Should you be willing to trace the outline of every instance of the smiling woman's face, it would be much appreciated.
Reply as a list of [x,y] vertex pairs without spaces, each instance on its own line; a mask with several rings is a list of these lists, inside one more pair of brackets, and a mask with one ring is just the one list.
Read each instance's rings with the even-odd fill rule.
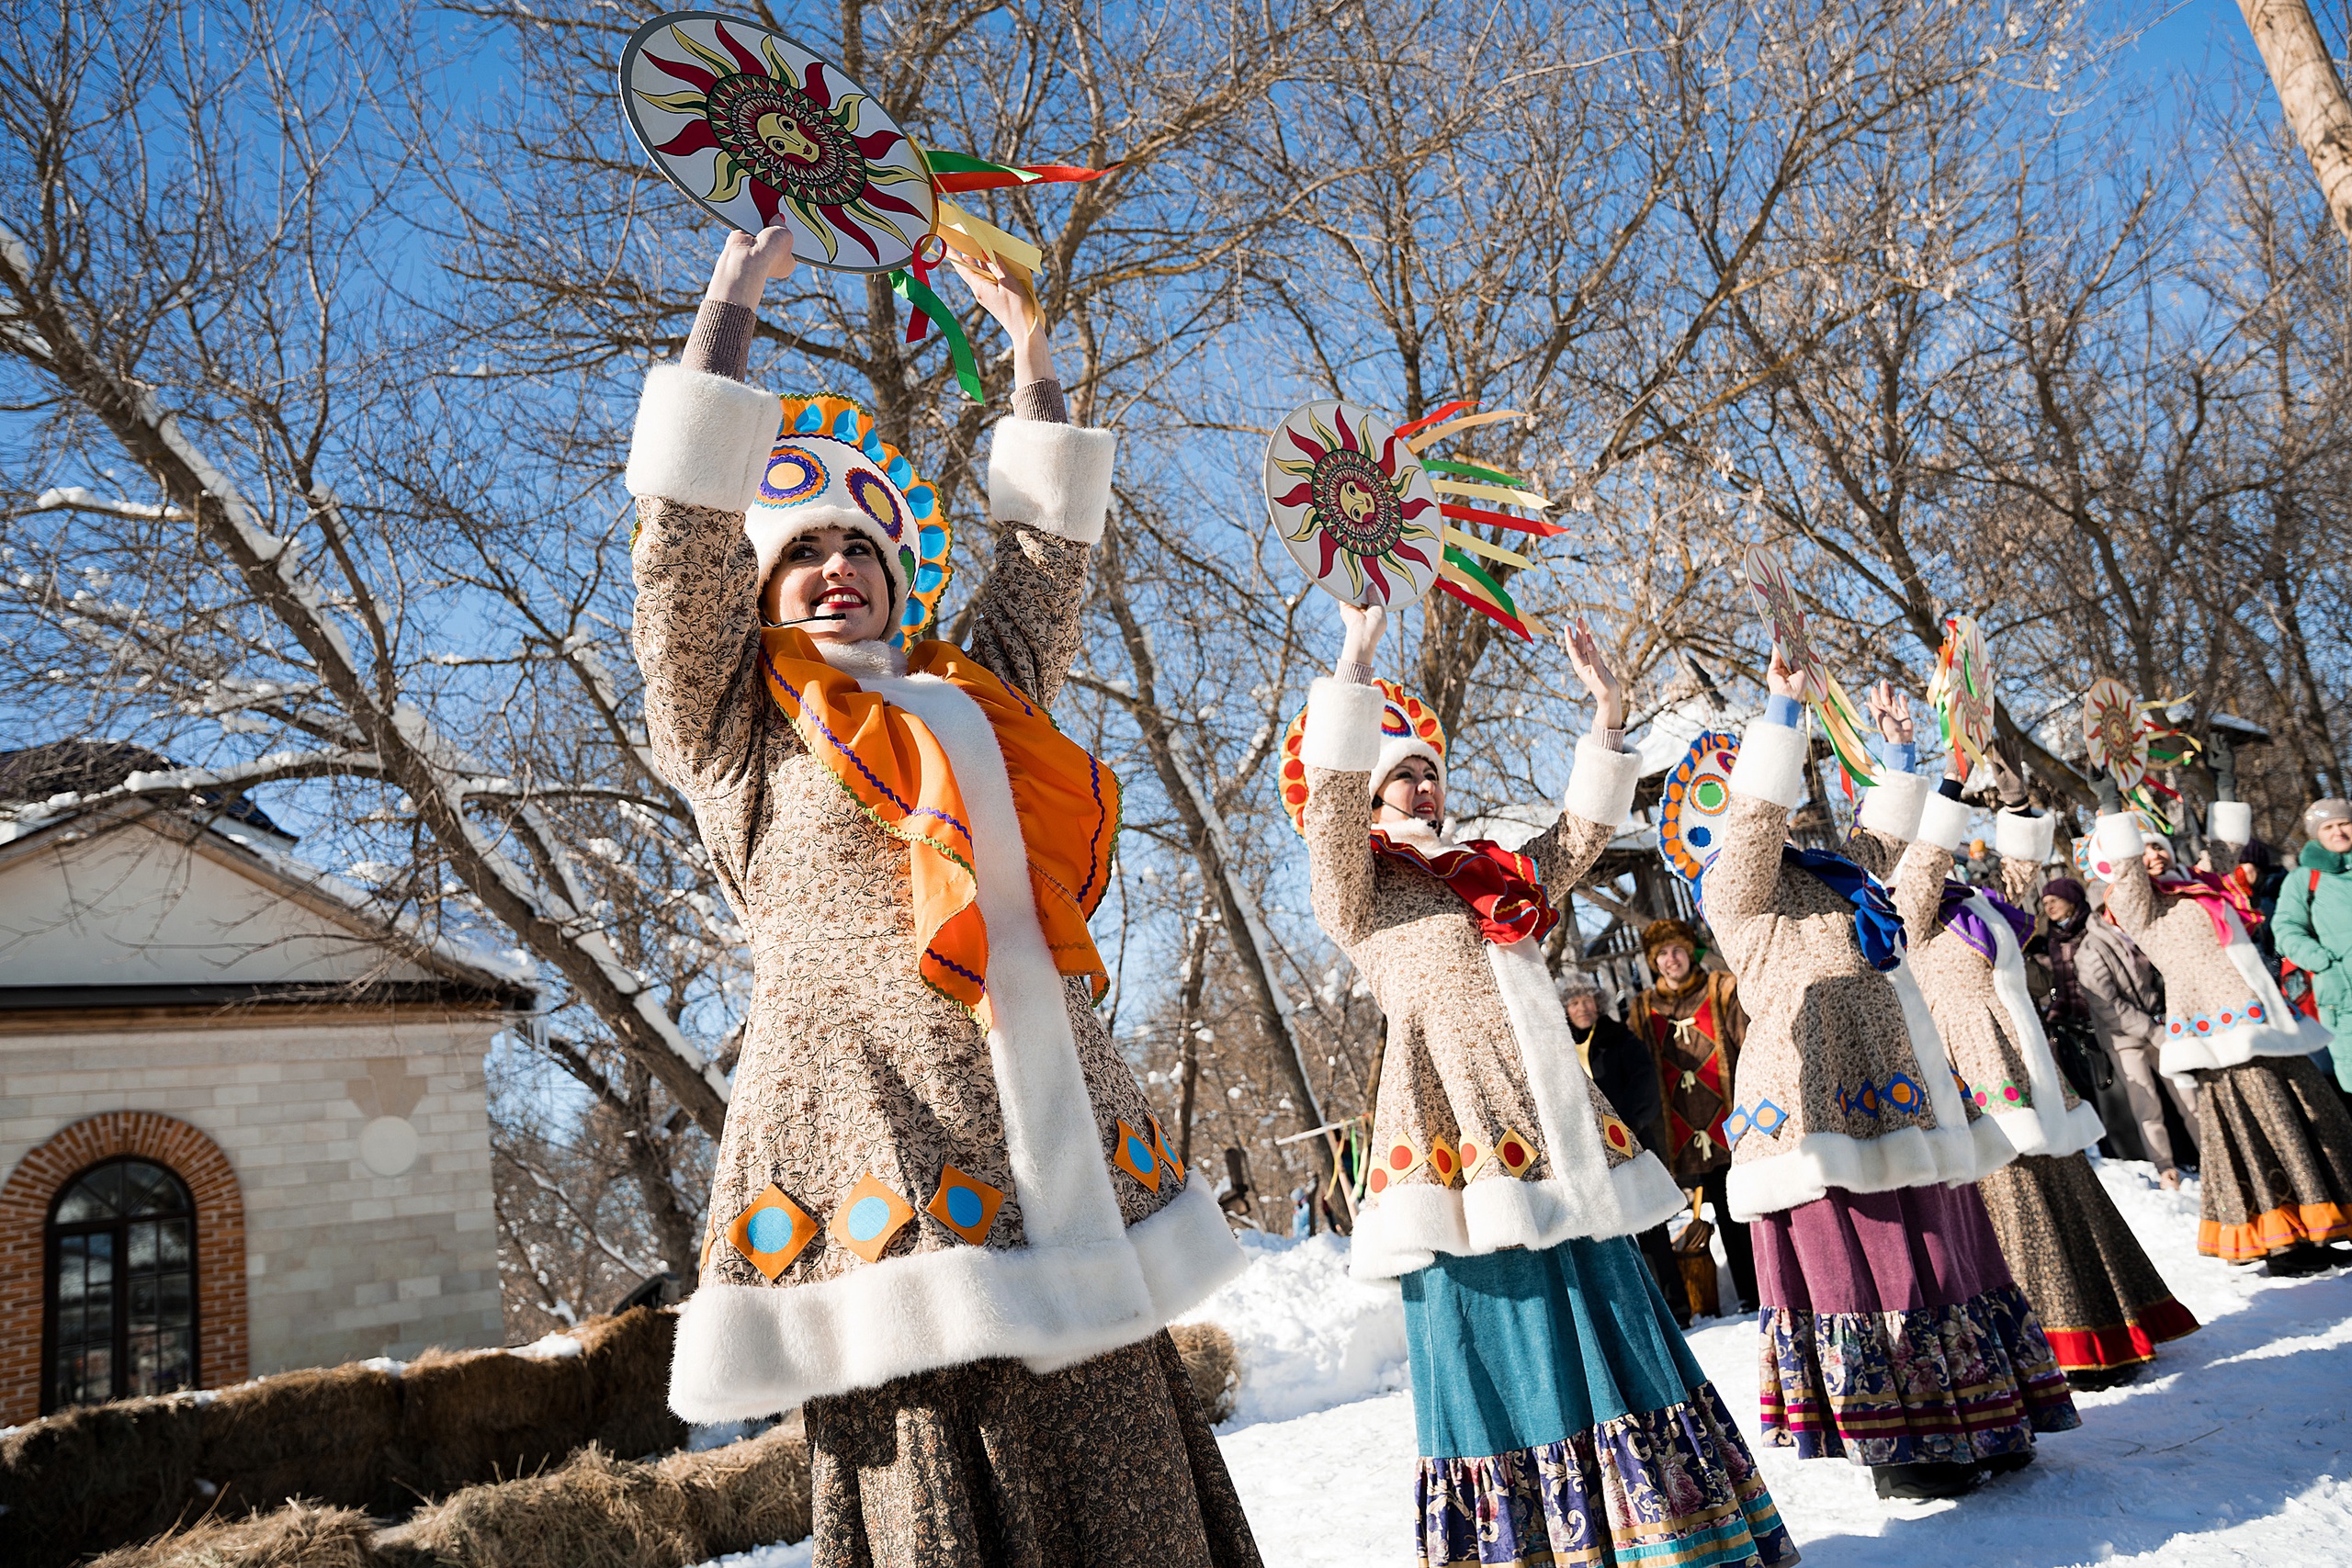
[[835,526],[811,530],[787,542],[762,592],[762,614],[771,624],[794,625],[818,640],[844,643],[877,640],[888,635],[891,590],[878,550],[865,536]]

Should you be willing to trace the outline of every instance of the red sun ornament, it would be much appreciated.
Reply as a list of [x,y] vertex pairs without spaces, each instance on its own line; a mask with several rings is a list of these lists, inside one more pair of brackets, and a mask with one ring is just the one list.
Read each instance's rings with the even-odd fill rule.
[[636,30],[622,52],[618,74],[626,115],[634,134],[663,174],[707,210],[748,233],[779,223],[792,231],[795,257],[812,265],[847,272],[889,272],[909,266],[935,224],[933,174],[922,154],[878,102],[847,73],[783,35],[754,23],[702,13],[674,12],[655,17]]
[[1438,497],[1423,467],[1385,415],[1339,400],[1319,400],[1296,408],[1275,428],[1265,456],[1263,483],[1271,518],[1291,554],[1319,585],[1350,604],[1402,607],[1420,601],[1436,581],[1445,548]]

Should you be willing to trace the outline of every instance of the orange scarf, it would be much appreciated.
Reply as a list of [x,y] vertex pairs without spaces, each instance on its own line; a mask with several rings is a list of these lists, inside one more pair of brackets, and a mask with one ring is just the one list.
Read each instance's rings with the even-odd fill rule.
[[[882,828],[909,845],[920,975],[932,988],[972,1009],[988,1027],[986,926],[977,898],[968,816],[948,757],[926,725],[824,661],[808,635],[795,628],[763,628],[763,670],[770,694],[811,751]],[[1117,778],[1085,750],[1060,734],[1045,713],[958,648],[939,640],[917,643],[909,659],[908,672],[942,678],[976,702],[990,723],[1009,775],[1041,928],[1061,975],[1091,976],[1097,1000],[1107,988],[1107,973],[1085,923],[1105,893],[1120,818]]]

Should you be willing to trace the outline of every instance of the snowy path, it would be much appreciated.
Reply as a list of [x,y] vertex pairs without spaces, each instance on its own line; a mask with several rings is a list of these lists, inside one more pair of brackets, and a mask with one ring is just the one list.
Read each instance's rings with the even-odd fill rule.
[[[2106,1164],[2099,1174],[2165,1278],[2206,1327],[2161,1351],[2156,1367],[2125,1389],[2077,1396],[2084,1427],[2043,1439],[2035,1466],[1953,1504],[1881,1504],[1865,1472],[1841,1461],[1799,1462],[1785,1450],[1757,1449],[1776,1501],[1811,1568],[1884,1568],[1885,1564],[1936,1563],[1963,1568],[2063,1568],[2089,1563],[2172,1568],[2309,1568],[2352,1562],[2352,1271],[2286,1282],[2196,1256],[2196,1189],[2163,1193],[2143,1165]],[[1219,1438],[1269,1568],[1406,1568],[1411,1561],[1411,1492],[1416,1453],[1396,1294],[1346,1280],[1343,1243],[1325,1236],[1306,1243],[1256,1242],[1253,1267],[1191,1315],[1227,1326],[1248,1370],[1238,1409]],[[1722,1320],[1691,1334],[1690,1343],[1754,1447],[1756,1329],[1747,1320]],[[810,1560],[807,1542],[720,1560],[725,1568],[797,1568]]]

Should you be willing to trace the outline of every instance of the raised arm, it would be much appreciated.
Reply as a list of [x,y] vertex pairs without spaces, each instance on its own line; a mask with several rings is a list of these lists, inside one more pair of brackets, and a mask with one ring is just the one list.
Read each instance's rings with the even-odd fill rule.
[[730,788],[752,763],[768,713],[760,685],[757,556],[743,526],[782,417],[777,398],[742,383],[753,315],[752,306],[767,276],[790,274],[789,235],[775,229],[759,237],[730,233],[681,364],[650,370],[638,412],[626,477],[639,516],[631,559],[638,587],[632,641],[645,682],[644,706],[650,742],[665,777],[691,799],[707,798]]
[[1923,799],[1914,837],[1898,863],[1892,886],[1893,896],[1914,943],[1923,942],[1934,933],[1936,919],[1941,909],[1943,889],[1952,871],[1955,855],[1967,828],[1967,811],[1960,797],[1960,781],[1953,773],[1959,762],[1955,752],[1939,788]]
[[978,661],[1041,705],[1054,702],[1077,655],[1090,547],[1101,539],[1107,515],[1116,441],[1114,432],[1070,425],[1043,319],[1026,278],[995,261],[983,265],[951,251],[951,259],[984,309],[1003,326],[1012,342],[1015,385],[1011,416],[998,423],[992,433],[989,479],[989,512],[999,529],[994,563],[974,597],[967,649]]
[[[2137,823],[2128,812],[2108,808],[2098,817],[2094,830],[2095,853],[2108,861],[2114,873],[2104,907],[2125,933],[2136,936],[2146,930],[2158,914],[2157,897],[2141,855],[2145,841]],[[2112,785],[2103,783],[2102,795],[2112,794]],[[2102,798],[2103,809],[2109,803]]]
[[1796,686],[1776,650],[1767,682],[1772,694],[1765,715],[1747,726],[1732,774],[1723,847],[1704,875],[1702,893],[1706,918],[1736,964],[1744,961],[1738,931],[1744,920],[1774,912],[1788,822],[1804,793],[1804,770],[1808,743],[1795,694]]
[[1883,679],[1866,694],[1866,705],[1881,733],[1877,750],[1882,773],[1863,799],[1855,828],[1845,847],[1849,857],[1882,882],[1894,883],[1899,863],[1915,836],[1928,792],[1928,782],[1915,774],[1917,750],[1907,695]]
[[1319,924],[1342,947],[1353,943],[1371,925],[1374,864],[1371,844],[1373,770],[1379,757],[1384,694],[1371,681],[1371,662],[1385,611],[1342,607],[1349,632],[1333,675],[1312,682],[1300,756],[1306,767],[1308,795],[1302,816],[1307,848],[1311,903]]
[[1562,630],[1561,642],[1578,678],[1596,703],[1592,731],[1578,740],[1560,818],[1520,851],[1534,862],[1549,898],[1559,908],[1604,851],[1629,812],[1640,773],[1640,755],[1623,750],[1623,693],[1589,626],[1581,618],[1570,621]]

